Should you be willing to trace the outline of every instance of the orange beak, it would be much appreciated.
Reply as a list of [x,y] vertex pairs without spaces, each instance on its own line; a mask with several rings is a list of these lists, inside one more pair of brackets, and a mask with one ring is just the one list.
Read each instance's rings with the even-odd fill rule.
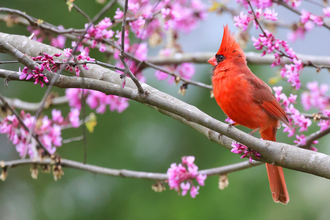
[[212,66],[216,66],[217,65],[217,61],[215,56],[212,56],[214,57],[210,58],[207,62],[211,64]]

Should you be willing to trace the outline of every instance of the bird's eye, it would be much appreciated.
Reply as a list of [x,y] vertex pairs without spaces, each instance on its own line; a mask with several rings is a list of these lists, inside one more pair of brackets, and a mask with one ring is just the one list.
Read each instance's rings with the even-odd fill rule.
[[216,54],[215,57],[216,55],[216,59],[219,64],[221,62],[226,58],[222,55],[220,55]]

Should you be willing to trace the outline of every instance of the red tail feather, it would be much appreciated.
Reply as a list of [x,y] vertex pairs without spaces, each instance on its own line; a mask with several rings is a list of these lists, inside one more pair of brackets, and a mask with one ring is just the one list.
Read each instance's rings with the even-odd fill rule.
[[[270,187],[272,194],[274,202],[280,202],[286,205],[289,201],[289,195],[287,189],[283,171],[282,168],[274,165],[268,164],[266,164],[266,165]],[[265,140],[277,141],[276,140],[276,127],[274,128],[271,127],[260,133],[261,137]]]

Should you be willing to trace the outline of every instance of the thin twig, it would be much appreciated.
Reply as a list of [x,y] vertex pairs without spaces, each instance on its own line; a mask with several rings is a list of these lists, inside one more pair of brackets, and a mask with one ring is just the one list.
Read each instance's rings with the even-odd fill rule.
[[304,0],[318,6],[322,7],[323,8],[327,6],[325,5],[313,0]]
[[120,58],[125,68],[125,71],[122,77],[125,78],[127,73],[131,78],[136,85],[138,89],[140,95],[145,95],[145,93],[140,83],[136,77],[134,76],[125,60],[125,33],[126,17],[128,6],[128,0],[125,0],[124,12],[122,24],[121,31],[121,49]]
[[88,21],[89,23],[93,23],[89,16],[75,4],[69,0],[63,0],[66,2],[70,2],[71,5],[76,9],[78,13],[82,14]]
[[84,137],[82,134],[81,136],[75,137],[74,137],[67,139],[62,140],[62,144],[66,144],[74,141],[79,141],[85,138]]
[[310,149],[312,144],[313,144],[314,141],[320,139],[320,138],[325,136],[330,133],[330,128],[326,128],[328,129],[322,131],[318,131],[306,137],[306,144],[304,145],[296,145],[299,147],[307,149]]
[[[5,97],[5,99],[8,103],[10,105],[16,108],[28,111],[35,111],[40,108],[41,104],[41,102],[37,103],[33,103],[24,101],[16,98],[13,98],[13,99]],[[51,106],[56,106],[63,105],[68,103],[68,99],[64,96],[60,96],[62,97],[56,97],[50,100],[50,104],[47,100],[47,108],[49,108]],[[0,102],[0,106],[2,103],[3,102]],[[0,72],[2,72],[2,70],[0,70]],[[46,108],[45,105],[44,108]],[[1,73],[0,74],[1,76]]]
[[84,29],[76,29],[72,28],[64,30],[61,30],[57,27],[44,21],[40,23],[40,20],[33,17],[21,11],[14,9],[0,7],[0,12],[4,12],[17,15],[24,18],[28,21],[28,24],[24,23],[26,22],[20,21],[20,22],[25,25],[30,25],[34,27],[38,27],[39,29],[48,31],[52,33],[61,34],[69,34],[75,33],[80,34],[84,32],[86,30]]
[[[283,6],[293,12],[300,16],[301,14],[299,11],[293,8],[287,4],[287,3],[282,0],[273,0],[273,2]],[[323,21],[323,25],[322,26],[330,30],[330,26],[329,26],[325,23]],[[310,17],[309,20],[311,20]]]
[[[167,173],[156,173],[135,171],[122,169],[114,169],[96,166],[95,165],[85,164],[79,162],[66,159],[61,159],[61,166],[64,167],[71,168],[104,175],[120,177],[134,178],[154,180],[167,180],[168,178]],[[219,175],[234,172],[256,166],[263,163],[254,161],[251,163],[248,161],[238,163],[229,165],[216,168],[207,169],[198,171],[200,173],[208,175],[206,176]],[[52,160],[47,158],[42,161],[34,161],[30,159],[17,160],[9,161],[0,161],[2,168],[12,168],[24,165],[31,165],[35,164],[42,165],[52,165]]]
[[95,15],[91,22],[94,23],[108,11],[117,1],[118,0],[112,0],[110,1],[101,9],[99,13]]

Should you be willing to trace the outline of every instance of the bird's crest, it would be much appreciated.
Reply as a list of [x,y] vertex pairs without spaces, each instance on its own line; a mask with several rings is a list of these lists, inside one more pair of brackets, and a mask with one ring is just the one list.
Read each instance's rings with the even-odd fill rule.
[[245,61],[245,56],[243,51],[238,43],[236,42],[234,36],[229,32],[228,23],[225,27],[224,25],[224,31],[222,41],[219,49],[217,53],[218,55],[222,55],[226,56],[231,55],[235,55],[240,54],[243,58]]

